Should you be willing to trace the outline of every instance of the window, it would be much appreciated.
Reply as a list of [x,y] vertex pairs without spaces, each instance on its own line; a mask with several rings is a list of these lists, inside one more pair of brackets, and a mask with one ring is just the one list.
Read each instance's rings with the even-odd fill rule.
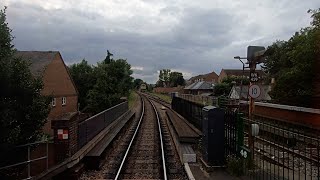
[[62,105],[66,105],[66,97],[62,97]]
[[53,108],[54,107],[56,106],[56,98],[53,98],[51,103]]

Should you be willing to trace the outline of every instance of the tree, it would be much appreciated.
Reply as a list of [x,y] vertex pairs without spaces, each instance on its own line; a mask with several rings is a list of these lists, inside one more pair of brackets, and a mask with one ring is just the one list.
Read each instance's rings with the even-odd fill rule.
[[23,144],[33,142],[41,137],[42,133],[42,126],[46,123],[46,119],[50,110],[49,108],[50,98],[41,95],[41,91],[43,87],[42,77],[33,77],[29,68],[30,63],[19,58],[14,57],[15,50],[12,42],[13,38],[11,34],[11,30],[6,22],[6,7],[4,10],[0,10],[0,80],[1,84],[0,101],[0,149],[4,150],[12,145]]
[[169,79],[170,85],[170,87],[176,87],[180,85],[185,85],[185,81],[183,77],[183,74],[180,72],[171,72],[170,75]]
[[228,76],[224,78],[224,80],[223,78],[221,82],[224,83],[231,85],[232,85],[232,84],[234,81],[236,86],[241,85],[241,83],[244,85],[249,85],[249,83],[250,83],[248,78],[239,76]]
[[319,9],[311,11],[313,20],[311,23],[311,27],[306,27],[297,32],[287,41],[277,41],[267,48],[269,53],[264,68],[268,73],[271,78],[276,78],[276,83],[270,94],[273,100],[277,103],[304,106],[310,106],[311,98],[313,94],[312,85],[313,79],[315,76],[315,71],[314,66],[316,57],[319,52],[319,24],[320,20]]
[[159,79],[156,84],[157,87],[177,87],[179,85],[185,85],[185,81],[181,72],[171,72],[171,70],[169,69],[161,69],[159,75]]
[[240,86],[242,82],[243,85],[249,85],[249,79],[245,77],[233,76],[227,76],[229,77],[225,77],[221,82],[222,83],[217,83],[214,87],[214,92],[215,96],[225,95],[229,95],[229,94],[231,90],[233,85],[235,85]]
[[143,82],[143,80],[139,79],[134,79],[133,83],[133,87],[136,89],[138,89]]
[[110,58],[114,55],[108,51],[110,50],[107,50],[107,55],[104,61],[106,64],[109,64],[113,59]]
[[133,79],[130,75],[132,74],[131,66],[127,62],[126,60],[121,59],[115,60],[108,63],[104,61],[98,64],[94,70],[97,78],[96,82],[93,88],[89,91],[88,98],[89,109],[95,113],[102,111],[120,102],[120,98],[124,96],[128,97],[131,89],[133,85]]
[[76,64],[74,64],[69,67],[70,73],[77,87],[77,89],[79,93],[79,97],[80,109],[81,109],[85,108],[88,104],[87,99],[87,97],[89,90],[93,89],[93,87],[96,81],[96,78],[93,72],[93,68],[91,64],[90,66],[87,61],[84,58],[80,63]]
[[214,95],[217,96],[225,95],[229,95],[229,94],[231,90],[232,86],[229,85],[231,84],[225,83],[219,83],[215,85],[214,88]]
[[171,70],[169,69],[162,69],[161,71],[160,69],[159,77],[159,81],[158,79],[157,86],[160,87],[167,87],[169,84],[170,78],[170,74]]

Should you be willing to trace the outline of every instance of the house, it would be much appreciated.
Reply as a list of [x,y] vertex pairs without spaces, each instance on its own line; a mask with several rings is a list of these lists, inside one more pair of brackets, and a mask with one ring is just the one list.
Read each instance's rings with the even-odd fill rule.
[[30,68],[31,72],[34,76],[42,76],[44,86],[42,92],[43,95],[52,96],[51,109],[47,119],[47,122],[44,127],[43,130],[46,134],[53,135],[53,130],[51,130],[51,121],[62,117],[66,117],[66,114],[70,114],[78,111],[78,92],[70,74],[61,56],[60,52],[56,51],[17,51],[15,56],[31,62]]
[[[248,92],[249,86],[242,86],[242,89],[241,86],[233,86],[229,94],[229,98],[231,99],[238,100],[248,100],[249,98]],[[259,97],[254,100],[259,101],[270,101],[271,99],[269,93],[271,90],[271,86],[267,85],[259,85],[261,89],[261,93]]]
[[188,83],[189,85],[196,82],[204,81],[212,83],[214,83],[218,82],[218,80],[219,76],[213,71],[213,72],[207,74],[199,75],[193,77],[188,80]]
[[187,94],[199,95],[204,94],[208,94],[213,93],[214,85],[214,84],[209,82],[203,81],[198,81],[200,82],[195,82],[188,86],[184,88],[184,93]]
[[[239,77],[243,76],[249,78],[250,74],[250,70],[244,70],[244,71],[241,69],[222,69],[219,75],[218,82],[222,82],[223,79],[227,77],[231,77],[234,76]],[[259,78],[262,79],[266,77],[266,74],[261,70],[255,70],[255,72],[257,72]]]

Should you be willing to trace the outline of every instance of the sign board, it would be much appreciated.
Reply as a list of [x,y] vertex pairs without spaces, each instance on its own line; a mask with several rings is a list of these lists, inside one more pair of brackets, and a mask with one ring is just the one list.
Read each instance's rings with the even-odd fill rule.
[[261,90],[259,86],[257,85],[251,85],[249,88],[249,96],[253,98],[254,98],[254,99],[259,97],[261,93]]
[[68,130],[66,129],[58,129],[57,131],[57,135],[59,140],[64,140],[68,139]]
[[263,52],[261,51],[265,50],[265,47],[261,46],[248,46],[247,51],[247,58],[250,64],[253,60],[254,60],[255,56],[259,55],[259,53],[257,54],[255,53],[259,52]]
[[241,146],[240,149],[240,155],[245,159],[250,156],[250,151],[247,147]]
[[259,132],[259,125],[257,124],[251,124],[251,135],[254,136],[258,136]]
[[250,72],[250,82],[258,82],[259,79],[258,74],[257,72]]

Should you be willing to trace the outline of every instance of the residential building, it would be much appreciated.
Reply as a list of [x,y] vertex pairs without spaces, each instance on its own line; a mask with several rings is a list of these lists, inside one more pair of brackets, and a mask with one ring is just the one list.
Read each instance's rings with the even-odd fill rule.
[[58,119],[74,112],[78,112],[78,92],[70,74],[67,67],[64,62],[60,52],[56,51],[17,51],[16,56],[31,62],[30,70],[34,76],[42,76],[44,86],[42,92],[43,95],[52,96],[51,110],[48,116],[47,121],[43,129],[46,134],[53,135],[53,130],[51,130],[51,121],[54,119]]
[[207,95],[211,93],[211,94],[213,93],[214,85],[214,84],[209,82],[203,81],[198,81],[200,82],[195,82],[188,86],[184,88],[184,93],[187,94],[200,95],[205,94]]
[[188,84],[191,84],[197,82],[203,81],[213,83],[217,83],[218,81],[219,76],[213,71],[213,72],[207,74],[199,75],[193,77],[188,80]]

